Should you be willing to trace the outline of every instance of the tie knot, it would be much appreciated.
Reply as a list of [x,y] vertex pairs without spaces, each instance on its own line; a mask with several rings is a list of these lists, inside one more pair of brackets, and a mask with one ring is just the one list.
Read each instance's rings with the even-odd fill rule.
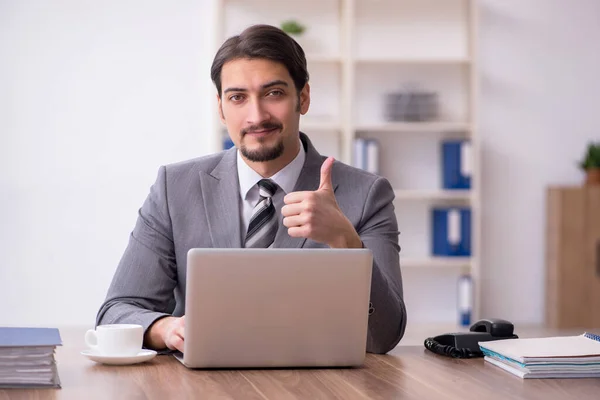
[[277,185],[272,181],[269,179],[261,179],[258,183],[260,197],[269,198],[273,196],[273,195],[277,189]]

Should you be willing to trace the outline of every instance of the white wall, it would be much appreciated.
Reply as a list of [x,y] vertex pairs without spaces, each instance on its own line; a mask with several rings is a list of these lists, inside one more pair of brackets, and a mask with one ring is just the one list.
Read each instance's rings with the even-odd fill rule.
[[482,85],[480,122],[483,139],[482,167],[483,179],[483,292],[482,307],[486,315],[504,317],[520,322],[542,322],[544,317],[545,242],[545,187],[549,184],[581,184],[583,174],[575,167],[589,139],[600,140],[600,54],[598,42],[600,38],[600,3],[596,0],[484,0],[482,4],[480,41]]
[[[213,0],[183,0],[168,3],[158,0],[82,1],[0,0],[0,325],[47,325],[92,324],[135,220],[137,212],[161,164],[205,154],[212,144],[202,132],[211,131],[209,106],[214,97],[208,73],[213,55]],[[595,51],[600,33],[600,4],[594,0],[482,0],[481,54],[482,90],[480,123],[483,135],[484,227],[484,313],[523,322],[540,322],[543,314],[544,188],[547,183],[578,183],[582,177],[574,166],[587,139],[600,136],[596,108],[600,101],[600,53]]]
[[213,100],[209,71],[214,42],[211,1],[185,0],[170,2],[158,0],[83,1],[1,0],[0,8],[0,198],[0,325],[24,324],[43,325],[92,324],[135,221],[137,212],[161,164],[206,154],[210,144],[202,132],[211,130],[207,101]]

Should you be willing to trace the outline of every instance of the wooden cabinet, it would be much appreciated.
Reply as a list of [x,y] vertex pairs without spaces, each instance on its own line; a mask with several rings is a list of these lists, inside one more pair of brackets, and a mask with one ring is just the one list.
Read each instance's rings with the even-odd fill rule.
[[547,192],[546,273],[546,323],[551,328],[600,328],[600,187],[588,187],[550,187]]

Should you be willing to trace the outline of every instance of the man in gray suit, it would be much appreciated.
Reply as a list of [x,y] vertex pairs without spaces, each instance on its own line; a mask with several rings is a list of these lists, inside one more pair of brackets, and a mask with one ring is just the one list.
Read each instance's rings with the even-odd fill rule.
[[387,180],[320,155],[305,134],[299,131],[299,118],[309,110],[310,90],[305,56],[301,47],[280,29],[265,25],[256,25],[227,40],[216,54],[211,72],[217,91],[220,117],[236,147],[220,153],[161,167],[156,180],[139,212],[138,219],[97,318],[97,324],[139,323],[145,328],[144,345],[150,348],[183,350],[185,316],[186,260],[188,249],[195,248],[272,247],[279,248],[369,248],[374,255],[367,346],[367,352],[385,353],[395,347],[404,334],[406,319],[399,260],[398,229],[393,205],[394,193]]

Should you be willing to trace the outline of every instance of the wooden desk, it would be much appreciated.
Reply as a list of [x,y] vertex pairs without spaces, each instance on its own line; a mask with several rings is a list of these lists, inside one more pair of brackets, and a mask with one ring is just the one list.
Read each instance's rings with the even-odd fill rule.
[[100,365],[86,359],[79,352],[85,348],[83,341],[83,330],[61,330],[64,345],[56,351],[62,389],[14,390],[0,390],[0,399],[181,399],[192,398],[213,399],[332,399],[458,399],[486,399],[600,399],[600,379],[544,380],[523,380],[486,363],[482,359],[455,360],[431,354],[421,346],[399,346],[388,355],[367,355],[364,367],[352,369],[290,369],[268,370],[189,370],[171,356],[158,356],[148,363],[120,367]]

